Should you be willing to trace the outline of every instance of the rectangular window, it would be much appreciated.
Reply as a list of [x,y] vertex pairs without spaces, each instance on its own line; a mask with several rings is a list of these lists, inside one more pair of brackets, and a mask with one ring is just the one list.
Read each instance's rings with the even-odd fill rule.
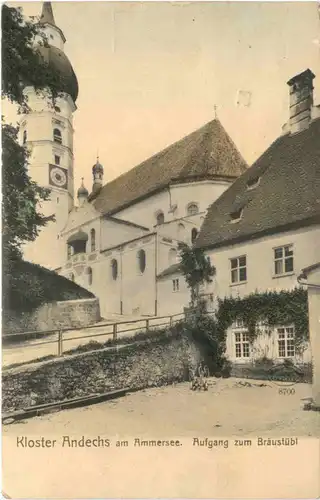
[[240,257],[234,258],[230,260],[231,268],[231,283],[238,283],[247,281],[247,269],[246,256],[242,256]]
[[249,358],[250,356],[250,348],[249,335],[247,331],[241,331],[239,332],[235,332],[235,357],[238,358]]
[[280,275],[293,272],[294,267],[293,264],[293,245],[286,245],[288,246],[279,247],[274,249],[274,269],[275,275]]
[[60,156],[56,155],[54,157],[54,161],[55,165],[60,165]]
[[294,333],[294,327],[283,327],[277,328],[278,340],[278,356],[282,358],[293,357],[295,356]]
[[179,291],[179,279],[174,279],[172,280],[173,286],[173,291],[175,292]]

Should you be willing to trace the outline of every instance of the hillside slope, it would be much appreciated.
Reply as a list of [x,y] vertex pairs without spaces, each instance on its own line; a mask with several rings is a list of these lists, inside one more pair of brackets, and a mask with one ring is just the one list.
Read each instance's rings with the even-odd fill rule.
[[2,284],[3,288],[3,312],[11,310],[24,312],[31,311],[44,303],[50,302],[90,298],[95,297],[92,293],[64,277],[59,275],[53,271],[47,269],[35,264],[25,261],[17,261],[9,267],[4,264]]

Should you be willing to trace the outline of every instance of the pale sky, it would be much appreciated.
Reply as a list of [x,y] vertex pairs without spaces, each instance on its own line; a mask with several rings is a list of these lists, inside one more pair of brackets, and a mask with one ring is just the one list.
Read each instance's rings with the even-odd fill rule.
[[[105,171],[104,178],[105,183],[213,119],[216,105],[218,117],[248,163],[252,163],[281,132],[281,128],[288,118],[288,91],[287,80],[308,67],[319,77],[315,79],[315,104],[320,104],[320,16],[316,2],[188,2],[180,3],[158,2],[76,2],[52,2],[56,23],[63,31],[67,40],[65,50],[75,70],[79,84],[79,94],[74,121],[75,189],[79,186],[81,177],[85,177],[85,183],[89,190],[92,184],[91,166],[95,163],[97,150]],[[26,15],[40,15],[41,2],[26,2],[21,5]],[[237,105],[239,91],[251,92],[251,101],[245,93],[241,105]]]

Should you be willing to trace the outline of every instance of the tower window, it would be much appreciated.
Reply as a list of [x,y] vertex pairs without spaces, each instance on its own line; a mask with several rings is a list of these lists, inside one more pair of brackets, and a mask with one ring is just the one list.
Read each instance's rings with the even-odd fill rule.
[[146,266],[146,254],[144,250],[142,249],[138,252],[137,256],[138,262],[138,266],[141,273],[144,273]]
[[23,133],[23,145],[25,145],[27,141],[27,133],[26,129]]
[[62,138],[61,131],[59,129],[55,128],[53,131],[53,138],[54,142],[61,144],[62,144]]
[[60,107],[56,106],[54,106],[55,111],[57,112],[61,112],[61,111]]
[[91,229],[90,236],[91,234],[91,252],[94,252],[96,249],[96,234],[95,229]]
[[171,248],[169,251],[169,265],[172,265],[176,263],[177,261],[177,250],[175,248]]
[[192,202],[187,207],[187,215],[194,215],[199,213],[199,208],[197,204],[198,203]]
[[59,204],[59,197],[57,197],[57,201],[56,199],[57,204]]
[[60,165],[60,156],[56,155],[54,157],[54,161],[55,165]]

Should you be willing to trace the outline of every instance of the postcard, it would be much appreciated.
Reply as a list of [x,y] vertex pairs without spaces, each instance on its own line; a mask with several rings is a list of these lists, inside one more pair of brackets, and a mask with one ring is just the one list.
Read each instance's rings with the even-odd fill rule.
[[317,2],[125,2],[61,1],[57,2],[10,2],[2,4],[2,292],[2,496],[11,499],[180,498],[288,499],[318,498],[320,493],[320,259],[320,11]]

